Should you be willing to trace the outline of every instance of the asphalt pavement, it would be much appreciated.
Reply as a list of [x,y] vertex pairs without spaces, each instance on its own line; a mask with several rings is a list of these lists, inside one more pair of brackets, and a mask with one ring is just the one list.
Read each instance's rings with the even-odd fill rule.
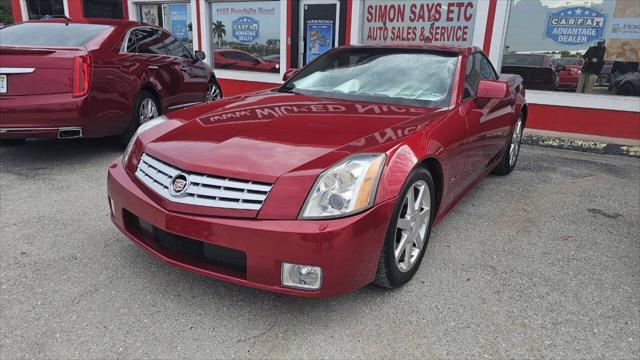
[[110,223],[106,198],[106,168],[123,149],[113,140],[77,140],[64,142],[30,141],[18,147],[0,147],[0,358],[321,358],[525,358],[640,359],[640,159],[524,146],[516,170],[508,177],[491,176],[481,182],[433,232],[423,264],[411,283],[394,292],[371,286],[341,297],[326,299],[301,299],[242,287],[200,276],[160,262],[125,239]]

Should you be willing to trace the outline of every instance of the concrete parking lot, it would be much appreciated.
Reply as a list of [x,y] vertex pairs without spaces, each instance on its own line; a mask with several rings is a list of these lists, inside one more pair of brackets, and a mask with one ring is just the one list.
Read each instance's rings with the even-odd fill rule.
[[639,359],[640,355],[640,159],[524,146],[515,172],[507,178],[492,176],[482,181],[433,233],[424,262],[413,281],[400,290],[387,291],[371,286],[335,299],[301,299],[245,288],[202,277],[161,263],[125,239],[110,223],[106,198],[106,167],[122,150],[114,140],[83,140],[66,142],[32,141],[17,147],[0,147],[0,283],[1,289],[0,358],[354,358],[524,358],[534,357]]

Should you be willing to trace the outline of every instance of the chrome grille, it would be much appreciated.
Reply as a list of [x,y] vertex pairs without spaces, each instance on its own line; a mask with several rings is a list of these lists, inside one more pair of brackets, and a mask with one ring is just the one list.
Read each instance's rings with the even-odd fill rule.
[[[272,186],[268,184],[187,172],[177,169],[146,154],[143,154],[137,168],[135,175],[148,187],[161,196],[173,202],[192,205],[222,208],[250,210],[259,210],[264,202]],[[173,196],[169,191],[170,182],[174,176],[181,173],[188,176],[190,183],[184,195],[179,197]]]

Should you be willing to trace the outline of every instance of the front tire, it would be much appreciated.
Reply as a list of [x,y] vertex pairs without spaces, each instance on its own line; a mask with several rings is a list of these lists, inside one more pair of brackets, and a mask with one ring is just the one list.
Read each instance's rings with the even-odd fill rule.
[[127,144],[141,124],[161,115],[160,107],[155,97],[148,91],[144,90],[140,92],[134,104],[134,107],[132,113],[132,118],[126,130],[120,137],[122,143]]
[[392,216],[379,259],[377,272],[374,284],[388,288],[398,288],[411,280],[419,268],[427,246],[435,213],[435,191],[433,179],[429,171],[420,167],[412,172],[402,189]]
[[491,173],[498,175],[507,175],[511,173],[515,167],[520,150],[523,130],[524,130],[524,117],[521,112],[512,133],[510,141],[507,145],[501,161],[494,169]]

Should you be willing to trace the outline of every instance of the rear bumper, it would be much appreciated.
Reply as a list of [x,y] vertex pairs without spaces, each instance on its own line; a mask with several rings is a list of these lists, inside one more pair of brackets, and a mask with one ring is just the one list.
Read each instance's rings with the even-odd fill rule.
[[[165,262],[203,275],[243,285],[271,291],[306,297],[319,297],[334,296],[352,291],[368,284],[374,280],[377,264],[391,214],[395,204],[395,199],[380,204],[366,212],[346,218],[322,221],[237,219],[196,216],[170,212],[161,207],[142,192],[121,166],[118,159],[110,167],[108,177],[108,194],[113,206],[111,216],[113,222],[119,230],[140,247]],[[146,222],[164,233],[225,248],[232,252],[243,253],[246,260],[245,271],[240,271],[210,264],[200,258],[190,258],[167,249],[132,223],[132,219]],[[281,286],[281,262],[320,266],[323,272],[321,289],[317,291],[302,291]]]
[[55,94],[24,96],[0,96],[0,138],[57,138],[60,129],[80,129],[82,134],[91,133],[88,111],[87,98],[75,98],[69,93]]

